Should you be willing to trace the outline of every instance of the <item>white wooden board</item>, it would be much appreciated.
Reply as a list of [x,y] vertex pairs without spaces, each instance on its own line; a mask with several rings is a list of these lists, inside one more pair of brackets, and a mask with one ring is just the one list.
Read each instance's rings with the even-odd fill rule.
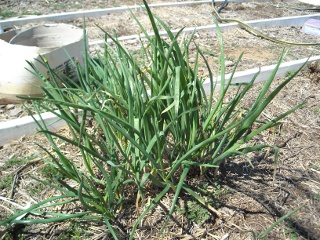
[[[255,81],[255,83],[261,82],[266,80],[272,71],[275,69],[276,65],[268,65],[270,66],[266,66],[259,68],[255,68],[243,71],[236,72],[232,80],[232,83],[246,83],[251,81],[256,73],[260,72]],[[293,71],[297,71],[303,64],[307,63],[305,66],[314,61],[318,61],[320,60],[320,56],[313,56],[315,57],[301,59],[293,61],[282,63],[279,68],[276,74],[276,77],[283,77],[289,72]],[[207,93],[209,93],[211,85],[210,84],[210,79],[207,79],[204,83],[204,88]],[[217,77],[217,85],[216,90],[220,89],[220,85],[221,77]],[[227,74],[226,73],[225,78],[227,82],[231,75],[231,74]]]
[[[271,27],[298,26],[302,26],[307,20],[311,18],[320,19],[320,13],[316,14],[301,16],[286,17],[270,19],[264,19],[258,20],[246,21],[244,22],[254,28],[258,28],[262,29],[265,27]],[[183,29],[183,33],[191,33],[195,31],[213,31],[216,29],[216,25],[212,24],[212,25],[201,26],[197,27],[191,27]],[[222,31],[226,31],[234,29],[238,27],[238,23],[229,23],[225,24],[219,24],[220,30]],[[125,41],[138,39],[143,36],[135,35],[117,37],[121,41]],[[103,39],[102,40],[94,41],[89,42],[89,45],[99,45],[104,43]],[[165,36],[168,34],[164,31],[160,31],[160,36]],[[176,34],[181,29],[176,29],[171,31]],[[149,36],[154,36],[154,33],[149,33],[148,32]],[[108,39],[108,43],[112,41],[111,39]]]
[[[112,13],[117,13],[126,11],[131,10],[138,10],[144,8],[140,5],[136,5],[130,6],[126,6],[110,8],[89,10],[72,12],[61,13],[45,15],[37,16],[33,16],[21,18],[13,18],[0,21],[1,28],[16,26],[20,26],[29,23],[43,21],[58,21],[67,20],[86,17],[86,18],[97,17],[103,16]],[[212,0],[202,0],[198,1],[176,2],[165,3],[161,3],[149,4],[149,8],[170,7],[176,7],[192,5],[197,4],[211,4]],[[258,2],[262,2],[266,0],[231,0],[228,2],[251,2],[253,1]],[[224,2],[224,0],[216,0],[216,3]]]
[[[31,116],[28,116],[20,118],[4,122],[0,122],[0,146],[4,145],[4,144],[14,140],[18,140],[20,138],[25,135],[32,135],[36,133],[38,127],[37,125]],[[40,115],[47,126],[49,130],[56,131],[65,126],[66,126],[66,123],[58,118],[57,116],[52,113],[44,113]],[[36,115],[34,116],[36,120],[40,120],[40,116]]]
[[320,6],[320,1],[318,0],[298,0],[301,2],[316,6]]

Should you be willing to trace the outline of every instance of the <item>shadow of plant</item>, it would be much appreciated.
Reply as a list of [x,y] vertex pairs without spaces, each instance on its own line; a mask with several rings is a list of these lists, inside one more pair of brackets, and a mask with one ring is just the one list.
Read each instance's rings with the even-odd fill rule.
[[312,216],[319,219],[320,205],[317,196],[316,189],[312,189],[308,183],[313,182],[320,182],[319,175],[312,171],[301,168],[297,165],[293,166],[282,162],[280,167],[278,164],[275,175],[274,174],[273,152],[268,155],[264,152],[256,155],[252,158],[252,163],[255,167],[248,166],[247,159],[239,159],[239,161],[231,161],[226,163],[220,170],[220,184],[230,188],[236,192],[253,200],[257,205],[254,209],[264,209],[263,211],[253,210],[251,205],[244,207],[240,207],[235,204],[228,204],[227,197],[220,199],[222,207],[247,215],[265,214],[274,221],[287,213],[287,212],[297,208],[302,205],[305,205],[295,215],[285,220],[285,224],[287,229],[291,230],[294,235],[300,238],[313,240],[320,239],[320,231],[319,222],[317,223]]

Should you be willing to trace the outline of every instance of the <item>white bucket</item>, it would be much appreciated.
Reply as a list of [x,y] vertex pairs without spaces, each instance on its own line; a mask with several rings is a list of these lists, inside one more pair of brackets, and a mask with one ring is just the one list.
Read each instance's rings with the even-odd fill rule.
[[75,80],[76,74],[72,64],[72,59],[83,66],[83,56],[84,52],[83,39],[83,30],[70,25],[62,24],[49,24],[31,28],[24,31],[17,31],[0,34],[0,104],[20,101],[16,96],[36,96],[44,93],[36,86],[43,85],[43,82],[27,70],[31,68],[26,61],[32,62],[41,73],[48,78],[48,71],[42,64],[37,61],[41,59],[40,55],[47,59],[50,66],[57,74],[64,74],[68,69],[68,76]]

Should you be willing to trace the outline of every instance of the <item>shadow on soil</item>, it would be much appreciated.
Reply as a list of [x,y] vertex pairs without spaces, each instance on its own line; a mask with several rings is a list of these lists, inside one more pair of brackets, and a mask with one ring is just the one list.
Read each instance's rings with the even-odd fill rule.
[[[273,162],[266,160],[270,163],[263,163],[264,154],[255,157],[253,161],[257,167],[253,168],[249,165],[247,161],[235,162],[233,161],[223,165],[220,170],[220,184],[228,187],[235,191],[248,197],[257,203],[264,211],[256,211],[249,208],[241,208],[227,203],[222,200],[222,206],[229,208],[238,212],[240,211],[249,214],[258,214],[263,213],[268,215],[276,221],[279,218],[302,205],[305,206],[291,217],[285,219],[285,224],[294,230],[299,239],[315,240],[320,238],[320,227],[318,223],[312,221],[312,216],[320,213],[319,196],[317,198],[307,182],[314,181],[320,182],[319,175],[309,170],[292,168],[289,166],[282,166],[277,168],[277,172],[273,181],[274,169],[271,167],[274,166]],[[265,166],[260,166],[265,164]]]

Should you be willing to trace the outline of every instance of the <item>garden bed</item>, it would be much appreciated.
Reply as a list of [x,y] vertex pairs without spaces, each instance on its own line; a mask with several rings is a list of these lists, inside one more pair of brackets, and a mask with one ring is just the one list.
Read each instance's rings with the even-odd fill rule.
[[[251,230],[258,234],[263,231],[280,217],[292,210],[304,205],[294,216],[278,226],[268,235],[268,239],[287,239],[296,237],[302,239],[320,239],[320,163],[320,112],[319,91],[320,67],[312,66],[300,74],[286,86],[265,112],[264,118],[270,119],[300,103],[305,101],[306,105],[288,117],[277,127],[265,133],[258,139],[254,139],[255,144],[261,142],[280,147],[279,160],[275,170],[273,159],[274,152],[261,152],[252,158],[253,167],[243,158],[227,163],[219,174],[219,181],[215,182],[216,186],[211,186],[210,179],[196,179],[198,186],[212,189],[212,199],[208,199],[221,214],[222,218],[218,221],[210,214],[191,201],[188,195],[182,196],[162,239],[250,239],[253,235],[247,230]],[[0,197],[12,198],[14,202],[24,206],[29,202],[40,201],[54,195],[54,191],[48,189],[29,177],[30,174],[40,178],[49,179],[55,174],[39,157],[44,153],[34,144],[37,143],[50,149],[50,145],[40,134],[30,137],[24,137],[0,148],[0,170],[1,176]],[[228,72],[241,52],[245,51],[244,58],[238,69],[243,70],[272,64],[276,62],[283,47],[252,36],[240,29],[224,33],[225,52],[229,62]],[[105,225],[74,221],[59,224],[37,225],[17,228],[13,231],[27,239],[67,239],[78,236],[93,239],[109,239]],[[211,24],[210,10],[207,5],[189,8],[159,9],[154,11],[174,29],[180,28],[184,23],[187,27]],[[305,14],[307,13],[285,8],[276,8],[268,3],[232,4],[223,11],[226,17],[239,18],[246,20]],[[168,212],[174,193],[170,192],[166,196],[156,209],[148,215],[136,232],[136,239],[155,238]],[[122,14],[114,14],[95,20],[101,27],[109,29],[115,28],[119,30],[119,35],[128,35],[136,33],[136,29],[127,22],[134,22],[130,15]],[[204,51],[214,69],[217,58],[218,48],[215,32],[198,32],[195,37],[200,47]],[[315,37],[303,35],[298,27],[264,29],[264,32],[280,39],[291,39],[302,42],[320,41]],[[120,215],[116,226],[124,236],[130,229],[137,216],[135,207],[133,202],[131,210]],[[308,57],[313,51],[317,56],[320,47],[291,46],[286,61]],[[0,200],[0,220],[11,213],[10,204]],[[89,19],[88,24],[89,39],[99,39],[101,35]],[[63,146],[70,158],[80,162],[79,154],[69,146]],[[250,96],[255,97],[261,89],[261,83],[254,86]],[[136,43],[127,43],[128,49],[137,50]],[[289,6],[305,6],[289,0]],[[150,189],[148,199],[152,198],[154,189]],[[81,20],[71,22],[82,26]],[[252,99],[248,98],[246,102],[249,107]],[[142,12],[135,12],[143,20]],[[279,84],[284,79],[278,79],[274,85]],[[66,130],[62,130],[66,136],[70,133]],[[0,114],[8,114],[9,109]],[[39,6],[39,10],[47,8]],[[73,209],[63,209],[68,212]],[[112,24],[107,23],[111,18]],[[74,205],[74,210],[79,206]]]

